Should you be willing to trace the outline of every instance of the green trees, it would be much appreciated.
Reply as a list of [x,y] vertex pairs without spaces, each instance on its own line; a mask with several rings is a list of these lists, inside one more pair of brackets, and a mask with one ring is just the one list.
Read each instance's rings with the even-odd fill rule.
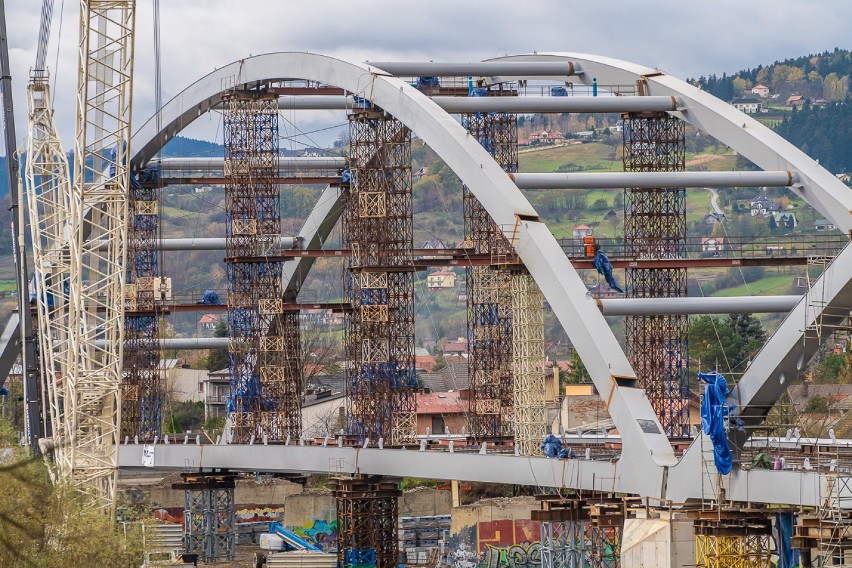
[[766,341],[766,334],[759,320],[753,314],[732,314],[724,318],[707,316],[699,316],[691,319],[689,337],[690,366],[693,372],[703,372],[715,369],[724,374],[728,373],[741,374],[745,369],[748,362]]
[[138,567],[142,561],[142,540],[140,531],[129,531],[126,536],[103,512],[93,508],[72,488],[63,484],[55,485],[51,483],[44,460],[38,457],[31,457],[21,448],[15,447],[15,433],[7,422],[0,420],[0,445],[8,447],[9,451],[0,462],[0,485],[3,489],[0,501],[0,566],[7,568],[80,568],[86,566],[106,566],[123,568]]
[[561,375],[563,375],[560,382],[564,384],[578,384],[591,382],[591,378],[576,349],[572,347],[569,352],[569,362],[570,366],[568,370]]
[[[228,353],[227,349],[214,349],[209,351],[207,359],[207,363],[205,368],[209,371],[217,371],[228,367]],[[226,322],[224,320],[220,320],[214,330],[213,336],[220,338],[228,337],[228,331]]]

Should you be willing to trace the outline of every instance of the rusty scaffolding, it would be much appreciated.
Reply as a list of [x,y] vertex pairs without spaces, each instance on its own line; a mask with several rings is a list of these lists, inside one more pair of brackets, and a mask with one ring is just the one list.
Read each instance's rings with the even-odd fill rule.
[[[478,438],[497,438],[513,435],[513,418],[514,396],[512,377],[512,315],[511,274],[505,266],[498,266],[498,262],[512,253],[512,246],[479,201],[468,188],[463,187],[463,207],[465,246],[477,254],[491,254],[494,266],[470,267],[466,270],[468,338],[468,371],[471,394],[469,400],[468,429],[471,436]],[[517,115],[508,113],[474,113],[461,115],[462,124],[507,172],[516,172],[518,164],[517,143]]]
[[344,193],[343,241],[353,251],[344,277],[352,306],[345,329],[345,342],[348,362],[347,373],[348,398],[347,403],[348,430],[360,442],[371,440],[396,445],[416,442],[416,377],[414,363],[414,319],[413,302],[414,288],[411,162],[411,132],[400,122],[376,107],[364,103],[349,114],[350,138],[349,158],[351,181]]
[[[687,370],[688,362],[687,351],[688,317],[684,315],[663,316],[629,316],[625,318],[625,332],[628,357],[667,435],[674,437],[689,436]],[[624,195],[624,236],[626,256],[637,259],[675,259],[685,257],[686,219],[686,198],[684,189],[649,189],[627,188]],[[623,115],[623,163],[625,172],[683,171],[685,166],[685,131],[683,122],[664,113],[631,113]],[[633,298],[680,297],[687,295],[687,268],[627,268],[626,273],[626,295]]]
[[228,404],[233,442],[249,442],[253,437],[280,440],[300,434],[301,416],[300,408],[301,380],[299,357],[298,315],[285,313],[282,295],[282,262],[276,259],[276,243],[281,231],[279,188],[275,180],[278,175],[279,145],[277,96],[261,91],[242,91],[229,94],[224,99],[224,166],[227,220],[226,233],[226,261],[228,272],[228,307],[230,394]]
[[125,313],[123,355],[123,371],[121,385],[121,435],[142,440],[150,440],[161,434],[164,402],[163,372],[160,367],[159,330],[161,287],[165,280],[160,278],[159,254],[156,246],[159,235],[158,187],[142,187],[132,180],[128,198],[128,221],[125,294],[124,303]]
[[357,477],[334,479],[334,493],[336,501],[338,530],[337,543],[338,565],[342,568],[396,568],[399,564],[398,535],[398,499],[401,494],[398,480],[378,477],[370,478]]

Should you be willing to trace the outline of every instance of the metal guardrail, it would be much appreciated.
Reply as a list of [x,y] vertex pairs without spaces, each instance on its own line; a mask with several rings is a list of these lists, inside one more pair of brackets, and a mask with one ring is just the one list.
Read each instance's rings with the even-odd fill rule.
[[[748,236],[690,237],[681,240],[667,239],[647,239],[637,240],[628,248],[623,238],[595,238],[595,242],[607,255],[611,259],[635,259],[723,258],[740,259],[746,258],[836,256],[849,240],[841,235],[785,235],[756,237]],[[568,257],[585,257],[585,246],[582,238],[565,238],[557,240]],[[627,250],[639,252],[627,255]]]

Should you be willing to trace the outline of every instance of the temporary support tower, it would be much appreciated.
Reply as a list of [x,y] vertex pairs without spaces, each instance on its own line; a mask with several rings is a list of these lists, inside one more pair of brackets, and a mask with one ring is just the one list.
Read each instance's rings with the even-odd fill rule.
[[609,494],[600,494],[588,499],[589,513],[589,520],[586,531],[588,542],[588,567],[593,568],[621,568],[621,543],[626,513],[625,504],[622,498]]
[[[672,437],[689,436],[689,416],[687,394],[688,355],[687,350],[688,315],[649,316],[629,316],[625,318],[627,355],[638,376],[640,387],[644,388],[666,434]],[[624,235],[626,256],[632,258],[655,259],[675,259],[685,257],[686,217],[686,196],[684,188],[668,189],[626,188],[624,202]],[[626,172],[683,171],[685,166],[685,127],[683,122],[664,113],[631,113],[623,115],[623,165]],[[683,297],[687,294],[687,268],[627,268],[626,273],[626,296],[636,298]]]
[[[511,244],[479,201],[468,188],[463,188],[463,206],[465,246],[476,254],[491,254],[492,266],[468,267],[466,273],[468,328],[468,375],[470,380],[469,435],[478,438],[500,438],[514,434],[513,420],[514,398],[512,374],[513,367],[512,308],[512,276],[506,265],[509,255],[513,252]],[[507,113],[474,113],[462,115],[462,124],[494,158],[506,172],[516,172],[518,164],[517,143],[517,115]],[[488,95],[484,89],[471,89],[471,95]]]
[[351,181],[345,196],[346,209],[343,218],[343,240],[353,251],[345,278],[352,306],[346,327],[346,344],[348,367],[348,429],[359,441],[383,439],[385,443],[396,445],[416,442],[416,378],[414,364],[413,260],[412,256],[413,238],[411,167],[411,132],[403,124],[380,109],[365,103],[350,113],[350,140],[349,157]]
[[586,559],[590,557],[589,540],[586,534],[589,523],[589,513],[584,500],[577,498],[564,498],[554,495],[537,496],[543,508],[538,511],[533,511],[531,516],[532,520],[541,522],[541,568],[585,568],[589,565]]
[[122,374],[125,266],[129,188],[128,145],[130,140],[133,67],[133,33],[135,17],[135,1],[82,0],[79,54],[74,186],[69,199],[69,268],[68,341],[66,374],[61,378],[65,387],[61,469],[82,492],[96,498],[98,504],[111,510],[115,504],[120,417],[120,386]]
[[[543,320],[543,297],[534,281],[524,269],[507,265],[514,247],[473,194],[465,186],[463,199],[466,243],[476,254],[491,254],[493,265],[486,267],[471,267],[467,269],[467,281],[469,373],[471,390],[469,420],[470,435],[479,438],[496,438],[514,435],[517,448],[524,456],[541,454],[540,445],[545,433],[546,412],[545,403]],[[518,167],[517,136],[517,115],[510,113],[475,113],[462,115],[462,123],[506,172],[515,173]],[[471,96],[488,96],[489,90],[478,88],[470,90]]]
[[165,280],[160,277],[159,254],[158,250],[159,232],[158,188],[152,183],[143,187],[131,178],[128,205],[128,235],[126,268],[123,378],[121,388],[122,409],[122,436],[144,440],[151,440],[160,435],[162,429],[164,398],[163,372],[160,365],[159,331],[160,317],[159,301],[162,296]]
[[281,260],[277,259],[277,243],[281,232],[279,187],[276,182],[279,164],[279,144],[277,96],[262,91],[239,91],[225,97],[224,125],[226,210],[228,215],[226,230],[228,285],[229,370],[231,375],[231,392],[228,404],[233,442],[249,442],[253,439],[283,440],[288,436],[299,436],[301,429],[299,348],[298,317],[284,312]]
[[209,563],[235,559],[236,530],[234,493],[235,489],[235,477],[231,475],[214,474],[208,475],[182,474],[183,482],[173,484],[171,488],[184,490],[185,499],[184,520],[184,549],[186,553],[197,554],[202,562]]
[[400,494],[398,480],[384,478],[340,478],[335,481],[334,493],[336,498],[338,531],[337,542],[338,565],[342,568],[395,568],[399,565],[398,538],[398,501]]
[[715,510],[708,512],[717,518],[707,519],[698,519],[694,522],[696,567],[719,568],[723,567],[738,568],[756,568],[770,566],[772,529],[771,522],[767,516],[744,516],[738,513],[720,512]]

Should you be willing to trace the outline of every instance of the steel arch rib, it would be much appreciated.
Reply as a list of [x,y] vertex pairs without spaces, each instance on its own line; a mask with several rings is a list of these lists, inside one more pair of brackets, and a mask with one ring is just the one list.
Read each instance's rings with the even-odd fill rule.
[[643,467],[644,476],[623,476],[614,481],[619,490],[652,496],[665,494],[663,468],[675,465],[677,461],[643,390],[618,385],[615,376],[628,385],[635,375],[615,337],[592,299],[587,296],[585,286],[554,238],[522,193],[477,141],[467,133],[455,119],[427,97],[403,81],[373,67],[309,53],[275,53],[245,59],[222,68],[196,82],[168,103],[161,111],[162,130],[157,131],[152,118],[137,132],[132,141],[136,152],[132,162],[135,169],[145,164],[160,147],[196,118],[217,104],[228,86],[255,86],[289,78],[306,79],[342,88],[372,101],[409,127],[435,151],[472,191],[515,246],[518,253],[535,279],[585,363],[598,390],[607,402],[610,413],[625,443],[619,468]]

